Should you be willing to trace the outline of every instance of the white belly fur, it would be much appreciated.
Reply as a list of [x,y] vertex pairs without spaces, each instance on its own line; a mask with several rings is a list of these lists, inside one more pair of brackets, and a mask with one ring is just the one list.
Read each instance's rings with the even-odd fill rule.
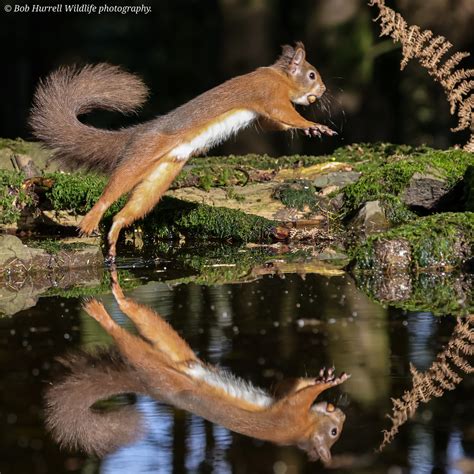
[[264,408],[270,406],[274,401],[272,397],[262,389],[255,387],[251,384],[227,371],[216,368],[210,369],[204,365],[197,363],[187,367],[186,372],[193,378],[202,380],[209,385],[221,390],[230,396]]
[[197,151],[202,150],[206,150],[222,142],[231,135],[236,133],[241,129],[249,125],[256,117],[256,113],[249,110],[242,109],[225,116],[222,120],[212,124],[201,133],[188,142],[179,145],[171,151],[170,155],[180,160],[187,160]]

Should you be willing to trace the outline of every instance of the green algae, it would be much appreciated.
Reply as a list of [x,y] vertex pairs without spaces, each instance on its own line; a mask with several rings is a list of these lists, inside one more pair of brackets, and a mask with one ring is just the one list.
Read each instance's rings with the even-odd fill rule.
[[271,240],[271,236],[276,225],[276,222],[254,215],[250,215],[238,210],[193,203],[165,196],[159,204],[147,218],[137,223],[137,227],[141,227],[144,233],[154,239],[165,239],[176,238],[182,235],[198,240],[210,240],[215,239],[240,242],[267,242]]
[[402,225],[396,228],[370,237],[352,251],[353,262],[355,271],[362,270],[369,270],[377,268],[377,258],[374,251],[376,242],[396,240],[408,242],[410,248],[411,270],[416,271],[421,269],[458,267],[473,255],[474,249],[474,213],[470,212],[463,213],[448,213],[436,214],[418,219],[408,224]]

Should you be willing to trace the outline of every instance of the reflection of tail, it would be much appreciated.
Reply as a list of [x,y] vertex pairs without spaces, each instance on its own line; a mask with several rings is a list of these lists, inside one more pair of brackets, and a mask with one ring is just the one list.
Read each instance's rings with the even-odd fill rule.
[[453,390],[463,380],[459,373],[474,374],[474,368],[467,359],[474,354],[474,315],[469,315],[464,322],[459,318],[450,340],[443,351],[439,353],[436,359],[426,372],[420,373],[411,363],[410,368],[413,386],[410,391],[406,391],[400,399],[393,399],[392,416],[388,415],[392,422],[392,429],[383,431],[384,439],[379,447],[380,451],[390,444],[398,432],[401,425],[414,415],[420,403],[426,403],[434,397],[441,397],[447,390]]
[[61,445],[70,449],[79,449],[100,456],[134,440],[141,434],[141,416],[134,406],[127,404],[116,407],[95,408],[94,404],[99,401],[108,399],[114,395],[138,393],[144,393],[144,387],[117,351],[102,351],[94,354],[81,352],[70,355],[60,361],[66,373],[63,377],[48,388],[45,394],[45,409],[46,425],[55,440]]

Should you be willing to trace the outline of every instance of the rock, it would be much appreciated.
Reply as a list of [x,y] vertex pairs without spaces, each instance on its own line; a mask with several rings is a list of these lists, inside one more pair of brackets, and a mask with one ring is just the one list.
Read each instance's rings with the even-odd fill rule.
[[234,187],[234,197],[229,197],[229,191],[223,188],[212,188],[208,191],[193,187],[182,188],[168,191],[167,196],[174,197],[186,201],[240,210],[247,213],[270,219],[274,219],[277,213],[285,209],[285,206],[278,200],[273,198],[275,185],[271,183],[254,183],[241,187]]
[[63,244],[56,241],[51,245],[52,249],[47,249],[31,247],[24,245],[20,239],[12,235],[0,235],[0,276],[6,273],[25,274],[44,271],[46,269],[74,269],[93,266],[102,266],[103,262],[103,256],[99,245],[92,245],[85,243]]
[[374,270],[382,270],[387,273],[404,273],[409,271],[411,263],[411,247],[409,242],[404,239],[397,239],[391,240],[379,239],[374,244],[374,255],[377,268]]
[[427,210],[434,210],[439,206],[440,202],[449,192],[452,188],[440,174],[435,170],[431,170],[430,172],[422,173],[414,173],[401,197],[402,202],[408,206],[416,208],[421,208]]
[[0,269],[5,269],[8,265],[13,265],[17,263],[28,267],[32,259],[32,252],[27,246],[23,244],[21,240],[13,235],[4,234],[0,236]]
[[[15,273],[8,274],[6,278],[8,284],[4,284],[0,285],[0,314],[5,315],[12,315],[36,305],[40,296],[47,294],[50,289],[61,296],[61,289],[66,293],[71,289],[79,296],[82,290],[86,296],[89,294],[88,289],[98,288],[99,292],[103,292],[104,288],[100,286],[103,280],[104,270],[102,266],[94,266],[96,267],[76,268],[72,271],[68,268],[53,268],[45,269],[26,275]],[[3,279],[0,274],[0,281]]]
[[36,306],[38,299],[38,295],[41,291],[29,285],[26,285],[20,288],[16,291],[13,289],[3,285],[0,288],[0,315],[8,315],[10,316],[26,309]]
[[356,232],[360,232],[366,235],[368,235],[384,231],[390,228],[390,223],[386,216],[385,212],[380,203],[380,201],[367,201],[352,220],[350,225]]
[[361,173],[353,171],[339,171],[320,175],[315,178],[312,182],[313,185],[318,188],[325,188],[329,186],[337,186],[339,189],[349,184],[357,182],[361,175]]
[[277,181],[294,180],[302,179],[307,180],[312,180],[324,173],[332,171],[344,170],[349,171],[353,168],[349,164],[340,162],[333,161],[333,162],[320,163],[315,165],[302,167],[279,170],[274,179]]
[[32,159],[29,155],[20,154],[16,154],[11,157],[19,171],[23,172],[24,176],[27,178],[31,178],[36,177],[41,175],[41,173]]
[[452,271],[456,268],[460,269],[472,262],[472,256],[474,252],[474,213],[468,212],[461,213],[440,213],[416,219],[410,222],[385,232],[372,235],[358,245],[352,250],[354,270],[371,271],[371,270],[402,271]]

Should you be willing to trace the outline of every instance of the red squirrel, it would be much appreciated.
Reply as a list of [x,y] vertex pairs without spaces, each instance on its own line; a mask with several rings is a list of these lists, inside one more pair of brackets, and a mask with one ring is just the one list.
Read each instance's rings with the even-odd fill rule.
[[96,231],[104,212],[125,193],[131,192],[128,201],[122,210],[115,215],[108,236],[108,259],[113,262],[116,255],[116,244],[121,230],[149,212],[164,194],[190,157],[205,152],[257,120],[263,129],[278,130],[300,129],[309,136],[333,135],[337,133],[326,126],[307,120],[296,111],[292,104],[309,105],[321,97],[326,89],[318,71],[306,61],[304,45],[300,41],[293,47],[285,44],[281,55],[274,64],[231,79],[204,93],[165,115],[145,123],[115,131],[98,129],[81,123],[76,117],[97,108],[130,113],[141,106],[147,95],[147,88],[138,77],[110,64],[87,65],[83,68],[63,67],[50,74],[37,88],[30,117],[30,123],[35,136],[55,151],[56,158],[72,166],[98,170],[110,175],[109,181],[101,196],[79,225],[82,234],[89,235]]
[[280,384],[274,396],[227,371],[203,362],[171,326],[151,309],[125,297],[116,279],[116,273],[112,272],[114,296],[120,308],[133,322],[140,336],[130,333],[115,322],[97,299],[86,301],[84,308],[115,340],[122,359],[119,364],[120,371],[115,370],[111,358],[105,361],[103,374],[97,372],[101,365],[92,360],[90,369],[73,358],[66,366],[80,366],[67,381],[51,385],[46,395],[47,409],[47,424],[56,439],[66,445],[84,446],[100,454],[132,440],[140,431],[139,417],[128,410],[123,413],[124,423],[120,423],[119,414],[107,414],[102,418],[90,408],[98,400],[114,394],[136,392],[144,393],[242,434],[281,445],[295,445],[306,451],[311,460],[321,459],[326,464],[332,459],[330,449],[340,436],[345,419],[343,412],[328,402],[313,403],[322,392],[344,382],[350,376],[344,373],[336,377],[333,369],[321,370],[319,377],[287,380]]

